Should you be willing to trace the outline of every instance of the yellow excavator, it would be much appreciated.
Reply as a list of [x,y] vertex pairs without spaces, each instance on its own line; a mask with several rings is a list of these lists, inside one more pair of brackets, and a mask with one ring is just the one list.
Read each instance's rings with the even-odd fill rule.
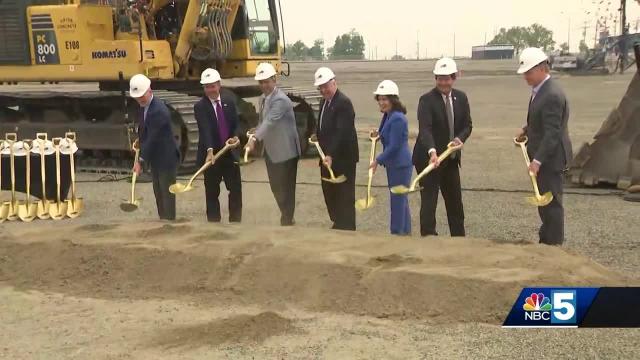
[[[182,172],[194,169],[198,135],[198,130],[193,114],[193,105],[202,93],[199,76],[204,69],[211,67],[218,69],[223,77],[226,90],[232,92],[237,100],[241,121],[240,134],[256,125],[258,117],[254,106],[249,99],[260,95],[259,89],[252,78],[259,62],[271,62],[283,75],[288,75],[288,64],[281,62],[281,28],[278,0],[0,0],[0,83],[8,85],[30,82],[45,84],[34,87],[3,86],[0,92],[0,132],[18,132],[19,137],[32,138],[40,131],[55,135],[71,130],[76,131],[79,149],[79,167],[89,171],[127,171],[130,167],[132,155],[130,151],[136,111],[135,103],[127,100],[125,92],[129,78],[138,73],[146,74],[153,82],[154,94],[165,101],[172,112],[174,133],[182,151]],[[320,97],[314,89],[283,88],[294,102],[300,138],[306,140],[313,130]],[[100,84],[94,85],[76,85],[83,82]]]

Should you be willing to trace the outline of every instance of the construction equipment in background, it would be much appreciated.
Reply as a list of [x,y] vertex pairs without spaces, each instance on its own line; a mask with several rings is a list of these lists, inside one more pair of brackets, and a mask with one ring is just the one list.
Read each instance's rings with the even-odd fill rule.
[[[594,137],[595,141],[590,144],[585,143],[578,152],[572,162],[568,173],[568,177],[572,183],[589,186],[606,185],[616,185],[619,189],[626,190],[635,185],[640,185],[640,44],[636,44],[634,48],[635,52],[637,70],[626,92],[617,108],[613,110]],[[633,200],[633,196],[628,199]]]
[[[32,138],[36,132],[63,133],[72,130],[78,134],[77,167],[86,171],[129,173],[133,162],[131,132],[139,118],[138,105],[126,98],[127,80],[139,72],[151,78],[155,97],[165,101],[171,113],[174,134],[182,155],[179,173],[193,172],[195,166],[198,138],[198,129],[192,108],[201,95],[200,74],[206,68],[216,68],[224,78],[223,90],[236,99],[240,120],[239,135],[258,125],[258,115],[251,99],[260,96],[261,92],[252,77],[258,64],[264,61],[273,64],[280,73],[288,75],[281,61],[281,19],[278,15],[279,0],[1,0],[0,5],[0,83],[14,84],[25,82],[57,84],[61,82],[98,82],[98,88],[75,85],[45,85],[26,90],[7,88],[0,90],[0,132],[18,132],[20,137]],[[314,130],[320,97],[316,89],[285,88],[281,88],[293,101],[299,135],[304,152],[308,146],[306,140]]]

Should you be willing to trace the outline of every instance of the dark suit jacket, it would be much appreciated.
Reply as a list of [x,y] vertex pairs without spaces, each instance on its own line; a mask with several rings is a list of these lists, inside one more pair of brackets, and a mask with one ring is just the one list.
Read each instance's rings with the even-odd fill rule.
[[[436,87],[420,98],[418,108],[419,134],[413,152],[413,161],[414,165],[421,167],[427,166],[429,159],[428,151],[434,147],[439,155],[445,151],[450,140],[449,130],[449,126],[446,114],[445,104],[441,94]],[[466,142],[472,131],[472,121],[470,113],[470,107],[468,99],[465,93],[456,89],[452,89],[452,99],[454,114],[454,137],[458,137],[462,142]],[[461,153],[454,160],[460,164],[461,159]]]
[[[197,166],[203,166],[207,153],[207,149],[212,148],[215,154],[224,147],[224,143],[221,141],[218,130],[218,122],[213,105],[208,97],[204,96],[201,100],[194,105],[194,111],[199,130],[199,140],[197,158]],[[238,128],[239,120],[236,104],[233,98],[222,94],[221,97],[222,107],[230,134],[229,138],[236,136],[236,132]],[[230,152],[221,157],[221,161],[236,161],[237,158],[234,152]]]
[[146,119],[142,120],[144,109],[140,108],[140,122],[138,127],[138,131],[140,146],[140,157],[154,169],[159,170],[168,170],[177,168],[180,157],[180,153],[172,129],[171,120],[171,116],[168,108],[164,102],[156,97],[154,97],[151,102],[147,112]]
[[566,168],[573,155],[568,130],[569,106],[564,93],[555,80],[549,79],[542,86],[529,106],[529,110],[525,130],[529,140],[527,145],[529,156],[532,161],[536,159],[542,163],[541,167],[557,171],[562,171]]
[[[327,156],[331,156],[333,160],[332,169],[342,175],[342,169],[359,161],[359,152],[357,136],[355,126],[355,111],[350,99],[338,90],[322,115],[322,126],[317,132],[318,139],[322,149]],[[326,101],[323,99],[320,104],[321,113]],[[317,125],[320,126],[320,118]]]

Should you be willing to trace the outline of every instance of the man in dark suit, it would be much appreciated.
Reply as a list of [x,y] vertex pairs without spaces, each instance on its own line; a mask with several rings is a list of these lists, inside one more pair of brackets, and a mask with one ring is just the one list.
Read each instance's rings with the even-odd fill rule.
[[531,162],[529,169],[537,178],[539,189],[542,193],[549,192],[553,193],[553,201],[545,207],[538,207],[539,215],[542,221],[542,225],[539,231],[540,243],[552,245],[561,245],[564,241],[564,211],[562,202],[563,188],[563,173],[573,155],[568,130],[569,107],[565,94],[556,81],[551,78],[547,55],[540,48],[528,48],[522,51],[520,59],[520,66],[517,72],[524,75],[525,81],[533,88],[528,108],[527,124],[519,133],[517,137],[528,136],[528,144],[527,149]]
[[[355,187],[356,167],[359,157],[358,141],[355,126],[355,114],[353,106],[349,98],[338,89],[334,73],[329,68],[323,67],[315,72],[315,84],[323,97],[320,103],[320,113],[317,130],[317,136],[321,147],[326,156],[325,162],[334,172],[335,176],[344,175],[347,179],[344,183],[336,184],[322,181],[322,188],[329,216],[333,224],[333,229],[356,231],[355,196]],[[321,177],[326,178],[330,177],[327,167],[320,163]]]
[[173,134],[171,123],[171,116],[169,110],[163,101],[154,97],[150,86],[151,82],[146,76],[139,74],[132,77],[130,81],[130,96],[136,100],[140,106],[138,133],[140,149],[140,162],[134,164],[133,171],[140,175],[142,171],[142,163],[146,163],[150,166],[151,170],[154,193],[159,217],[163,220],[175,220],[176,212],[175,195],[169,192],[169,187],[176,182],[176,175],[180,157],[180,153]]
[[[211,162],[214,155],[224,147],[227,140],[234,138],[239,123],[238,114],[235,102],[231,96],[221,95],[221,76],[215,69],[206,69],[201,76],[201,84],[203,85],[205,94],[199,102],[194,105],[194,111],[199,130],[199,141],[197,159],[198,166],[202,166],[206,161]],[[232,152],[228,152],[216,161],[213,166],[209,167],[204,174],[207,219],[211,222],[221,222],[221,217],[219,197],[220,193],[220,184],[223,180],[229,193],[228,199],[229,213],[229,222],[236,223],[241,221],[242,213],[242,190],[240,169],[237,163],[237,156]]]
[[413,163],[419,173],[432,163],[436,166],[435,170],[421,180],[421,200],[420,219],[422,236],[437,235],[436,228],[436,208],[440,189],[445,203],[451,236],[465,236],[464,215],[459,168],[461,164],[461,153],[455,153],[441,163],[438,160],[438,155],[445,151],[450,141],[460,145],[467,140],[472,131],[472,123],[468,99],[465,93],[453,88],[457,73],[457,67],[455,61],[449,58],[442,58],[436,64],[434,70],[436,82],[436,87],[421,97],[418,106],[419,134],[413,151]]

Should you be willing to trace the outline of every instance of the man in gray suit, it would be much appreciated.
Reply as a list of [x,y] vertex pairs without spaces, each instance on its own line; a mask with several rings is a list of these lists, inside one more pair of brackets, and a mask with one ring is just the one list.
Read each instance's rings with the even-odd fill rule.
[[256,130],[255,137],[247,146],[253,151],[256,141],[263,141],[265,157],[270,186],[281,212],[281,226],[290,226],[294,225],[295,198],[297,171],[297,165],[301,152],[293,106],[291,101],[284,92],[277,88],[275,67],[267,63],[262,63],[257,66],[255,78],[258,82],[263,94],[260,100],[260,124]]
[[555,80],[551,79],[548,58],[542,50],[537,48],[526,48],[521,55],[518,73],[523,74],[526,81],[533,89],[529,104],[527,123],[519,133],[518,137],[528,136],[528,155],[532,159],[529,171],[537,176],[538,185],[541,192],[552,192],[554,199],[549,205],[538,208],[539,213],[542,223],[539,233],[540,243],[551,245],[561,245],[564,241],[564,211],[562,202],[563,188],[563,174],[572,156],[572,147],[568,131],[569,106],[563,91]]

